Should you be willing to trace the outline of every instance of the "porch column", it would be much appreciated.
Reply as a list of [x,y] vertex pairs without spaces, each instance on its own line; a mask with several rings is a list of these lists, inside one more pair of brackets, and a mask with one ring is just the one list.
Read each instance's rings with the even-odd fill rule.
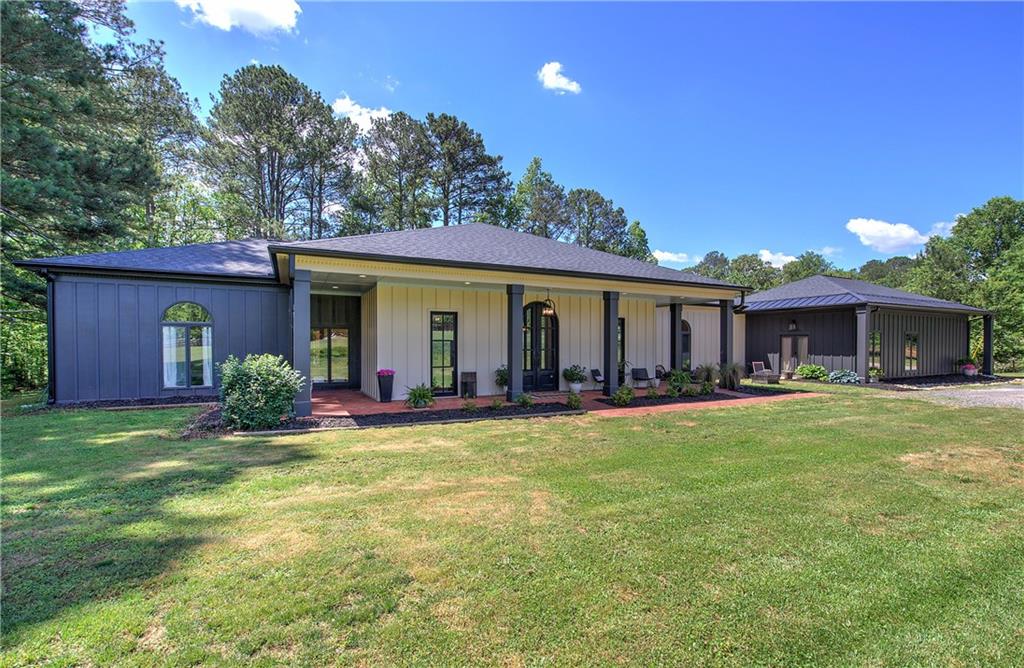
[[311,377],[310,344],[309,338],[311,326],[310,313],[310,270],[295,270],[292,277],[291,303],[292,337],[293,346],[292,355],[292,365],[305,379],[302,386],[295,396],[294,409],[297,416],[311,416],[311,392],[312,382]]
[[524,287],[520,284],[507,284],[507,352],[508,384],[506,388],[506,400],[515,401],[523,392],[523,301]]
[[727,364],[733,362],[734,358],[733,348],[734,334],[734,325],[733,302],[731,299],[720,300],[720,363]]
[[855,372],[860,379],[861,383],[868,383],[868,334],[870,313],[869,309],[866,305],[856,307],[855,311],[856,319],[855,358]]
[[618,319],[619,293],[615,291],[604,291],[603,296],[603,351],[602,362],[605,381],[602,394],[609,396],[615,393],[618,389],[618,361],[617,357],[618,345]]
[[982,375],[993,375],[993,317],[991,314],[983,315],[983,348]]
[[670,369],[681,369],[683,357],[683,351],[681,331],[682,311],[682,305],[673,303],[669,306],[670,312]]

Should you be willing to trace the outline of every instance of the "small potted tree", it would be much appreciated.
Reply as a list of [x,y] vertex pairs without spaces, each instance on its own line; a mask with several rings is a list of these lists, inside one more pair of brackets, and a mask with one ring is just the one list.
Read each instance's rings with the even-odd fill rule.
[[500,365],[495,372],[495,384],[504,392],[508,385],[509,379],[508,369],[507,365]]
[[570,391],[579,395],[582,389],[582,384],[586,379],[586,375],[587,369],[581,365],[575,364],[564,369],[562,375],[570,387]]
[[377,370],[377,376],[380,402],[390,402],[392,398],[395,370],[386,368]]
[[884,372],[883,368],[877,367],[871,367],[868,371],[868,382],[872,383],[876,383],[881,382]]

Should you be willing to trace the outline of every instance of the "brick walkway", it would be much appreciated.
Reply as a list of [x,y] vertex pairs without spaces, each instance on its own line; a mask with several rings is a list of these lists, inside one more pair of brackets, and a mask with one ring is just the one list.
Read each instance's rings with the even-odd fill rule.
[[[722,390],[717,392],[735,397],[729,400],[617,408],[597,401],[602,395],[600,391],[586,391],[582,393],[584,410],[606,417],[624,417],[667,412],[721,408],[743,405],[752,405],[803,398],[826,396],[821,393],[798,393],[775,396],[750,396]],[[346,389],[314,390],[312,399],[313,414],[319,416],[350,416],[408,412],[412,410],[400,399],[385,404],[377,401],[356,390]],[[459,397],[440,397],[435,400],[434,409],[461,408],[465,400]],[[566,395],[562,393],[544,393],[536,396],[538,401],[564,401]],[[489,406],[496,397],[504,402],[504,396],[482,396],[475,399],[478,406]]]

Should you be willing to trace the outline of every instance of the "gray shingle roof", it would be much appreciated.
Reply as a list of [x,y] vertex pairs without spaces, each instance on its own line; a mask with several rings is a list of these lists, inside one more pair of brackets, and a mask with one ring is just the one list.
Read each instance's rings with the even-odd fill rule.
[[268,279],[274,277],[274,269],[267,249],[271,241],[259,239],[189,245],[71,256],[42,258],[15,263],[26,268],[81,269],[200,275]]
[[978,313],[986,313],[983,309],[873,284],[858,280],[817,275],[771,289],[749,295],[746,299],[745,311],[749,312],[773,310],[784,310],[806,308],[818,308],[843,305],[872,304],[939,310]]
[[693,274],[533,235],[486,224],[466,224],[457,226],[428,228],[308,241],[273,244],[270,250],[290,253],[301,252],[402,262],[530,271],[541,273],[567,274],[652,282],[734,287],[729,284]]

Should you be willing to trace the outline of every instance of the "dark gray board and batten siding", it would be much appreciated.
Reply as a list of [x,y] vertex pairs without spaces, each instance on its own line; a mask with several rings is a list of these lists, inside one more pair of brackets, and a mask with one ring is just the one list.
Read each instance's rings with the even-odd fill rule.
[[[873,307],[868,331],[879,331],[881,336],[881,366],[886,378],[938,375],[953,373],[957,359],[968,354],[969,342],[969,320],[966,314]],[[856,369],[856,312],[854,306],[841,309],[773,311],[760,313],[751,312],[746,315],[746,358],[748,362],[766,360],[772,369],[779,369],[781,337],[785,335],[808,335],[809,363],[820,364],[828,370]],[[904,341],[907,333],[916,333],[918,337],[918,370],[904,371]],[[796,320],[796,329],[790,332],[789,324]]]
[[213,388],[163,388],[161,319],[166,308],[179,301],[191,301],[206,307],[212,318],[214,364],[220,364],[231,354],[242,358],[248,354],[269,353],[290,357],[291,337],[288,290],[286,286],[178,280],[149,280],[132,277],[119,278],[61,273],[54,275],[53,329],[55,357],[55,402],[60,403],[113,399],[153,398],[175,396],[203,396],[216,394],[216,373]]

